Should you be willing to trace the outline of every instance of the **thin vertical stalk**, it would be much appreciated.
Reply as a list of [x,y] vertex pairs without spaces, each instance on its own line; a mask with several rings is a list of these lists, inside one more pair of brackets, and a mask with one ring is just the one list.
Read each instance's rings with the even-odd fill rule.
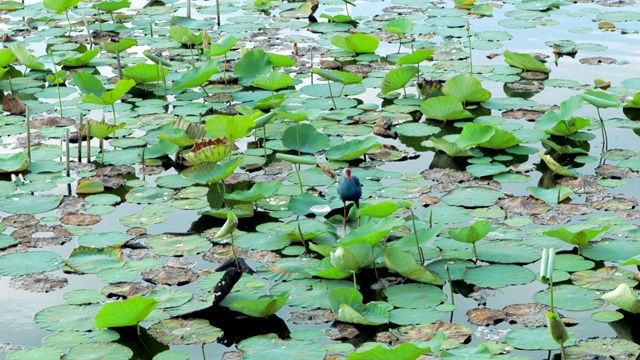
[[70,150],[69,152],[70,144],[70,132],[69,128],[66,129],[65,140],[65,155],[66,159],[65,163],[66,175],[68,178],[70,175]]
[[449,285],[449,288],[451,300],[451,304],[455,306],[454,293],[452,285],[452,280],[449,267],[446,265],[444,266],[446,272]]
[[87,136],[87,163],[90,163],[91,153],[91,136],[90,125],[88,122],[86,128],[87,128],[86,132]]
[[31,144],[30,123],[30,118],[29,107],[27,106],[25,111],[26,123],[26,141],[27,153],[27,157],[30,161],[31,157]]
[[78,133],[78,150],[77,154],[78,162],[81,163],[82,161],[82,156],[81,152],[82,144],[82,140],[83,136],[82,132],[83,122],[83,115],[81,111],[79,118],[79,125],[77,133]]

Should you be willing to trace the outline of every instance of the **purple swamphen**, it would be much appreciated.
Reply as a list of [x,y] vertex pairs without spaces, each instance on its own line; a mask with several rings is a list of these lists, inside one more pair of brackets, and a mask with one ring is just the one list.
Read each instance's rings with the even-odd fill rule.
[[[338,180],[338,187],[337,191],[344,205],[344,221],[343,225],[346,230],[347,209],[346,204],[347,201],[353,201],[357,209],[359,209],[359,201],[362,195],[362,186],[357,176],[352,176],[350,168],[345,168],[343,175]],[[359,217],[358,219],[358,227],[359,225]]]

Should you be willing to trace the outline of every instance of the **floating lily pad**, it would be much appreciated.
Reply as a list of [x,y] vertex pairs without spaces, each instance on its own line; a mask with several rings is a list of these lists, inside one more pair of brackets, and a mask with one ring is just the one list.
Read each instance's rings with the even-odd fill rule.
[[[554,286],[554,306],[562,309],[576,311],[582,311],[595,309],[603,305],[603,303],[598,292],[592,290],[584,289],[580,287],[572,285],[561,285],[557,286]],[[542,304],[549,305],[549,292],[547,290],[536,293],[533,298]]]
[[87,247],[91,247],[100,248],[112,246],[120,246],[125,244],[131,237],[125,233],[119,232],[107,232],[103,233],[94,233],[80,236],[78,239],[78,245]]
[[146,245],[150,247],[153,252],[159,255],[172,256],[183,256],[194,255],[206,251],[211,248],[212,244],[206,239],[198,235],[192,235],[182,236],[165,234],[167,235],[159,235],[145,239]]
[[387,297],[387,301],[393,305],[399,307],[415,309],[434,307],[447,300],[447,296],[438,287],[426,284],[401,284],[388,287],[384,292]]
[[[526,350],[559,350],[560,346],[552,339],[548,327],[539,327],[535,328],[521,328],[512,330],[506,335],[505,340],[508,344],[516,348]],[[569,332],[569,338],[564,345],[569,346],[575,343],[575,335],[573,332]]]
[[251,337],[240,342],[237,346],[243,353],[243,358],[249,360],[262,360],[266,358],[271,358],[275,359],[280,358],[303,357],[310,360],[323,360],[327,351],[322,344],[312,341],[286,340],[281,340],[274,334],[268,334]]
[[448,204],[466,207],[481,207],[494,205],[499,198],[504,197],[504,193],[498,190],[482,187],[468,186],[470,187],[462,187],[454,189],[442,197],[441,199]]
[[130,359],[133,355],[133,351],[129,348],[120,344],[108,342],[88,342],[90,343],[80,344],[69,349],[68,353],[63,356],[69,359],[80,360],[87,360],[99,358],[107,359],[108,358]]
[[192,319],[188,320],[184,319],[175,318],[161,321],[155,324],[149,329],[149,333],[160,342],[169,345],[205,344],[215,342],[222,334],[221,330],[210,325],[208,321],[203,319]]
[[46,308],[37,312],[34,317],[35,323],[43,329],[53,331],[88,331],[97,329],[95,322],[95,317],[98,313],[101,307],[100,305],[93,304],[91,305],[59,305]]
[[12,214],[37,214],[50,211],[56,208],[62,199],[62,195],[43,195],[35,196],[24,193],[20,193],[18,194],[14,194],[0,199],[0,210]]
[[[529,283],[535,279],[535,274],[526,268],[514,265],[490,265],[488,266],[484,266],[466,269],[464,277],[467,282],[474,284],[480,287],[486,287],[495,289],[504,287],[510,285],[520,285]],[[507,277],[503,276],[506,272],[510,275]]]
[[27,251],[29,252],[9,253],[0,256],[0,275],[16,276],[34,273],[40,273],[53,271],[59,269],[63,264],[62,258],[56,253],[48,251]]

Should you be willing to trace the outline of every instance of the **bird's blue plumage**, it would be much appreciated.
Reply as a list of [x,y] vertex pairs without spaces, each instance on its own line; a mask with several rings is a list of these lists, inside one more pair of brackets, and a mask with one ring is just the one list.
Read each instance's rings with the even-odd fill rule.
[[344,175],[339,178],[338,183],[338,193],[341,198],[343,202],[349,201],[353,201],[358,208],[359,206],[359,201],[362,195],[362,186],[357,176],[351,176],[351,171],[347,168]]

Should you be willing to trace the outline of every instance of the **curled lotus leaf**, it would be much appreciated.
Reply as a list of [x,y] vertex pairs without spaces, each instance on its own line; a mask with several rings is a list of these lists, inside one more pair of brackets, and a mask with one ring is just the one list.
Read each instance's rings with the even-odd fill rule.
[[227,140],[220,138],[215,139],[204,139],[199,141],[194,144],[190,152],[184,155],[184,159],[195,165],[205,162],[210,163],[215,163],[220,161],[227,157],[231,151],[231,148]]

